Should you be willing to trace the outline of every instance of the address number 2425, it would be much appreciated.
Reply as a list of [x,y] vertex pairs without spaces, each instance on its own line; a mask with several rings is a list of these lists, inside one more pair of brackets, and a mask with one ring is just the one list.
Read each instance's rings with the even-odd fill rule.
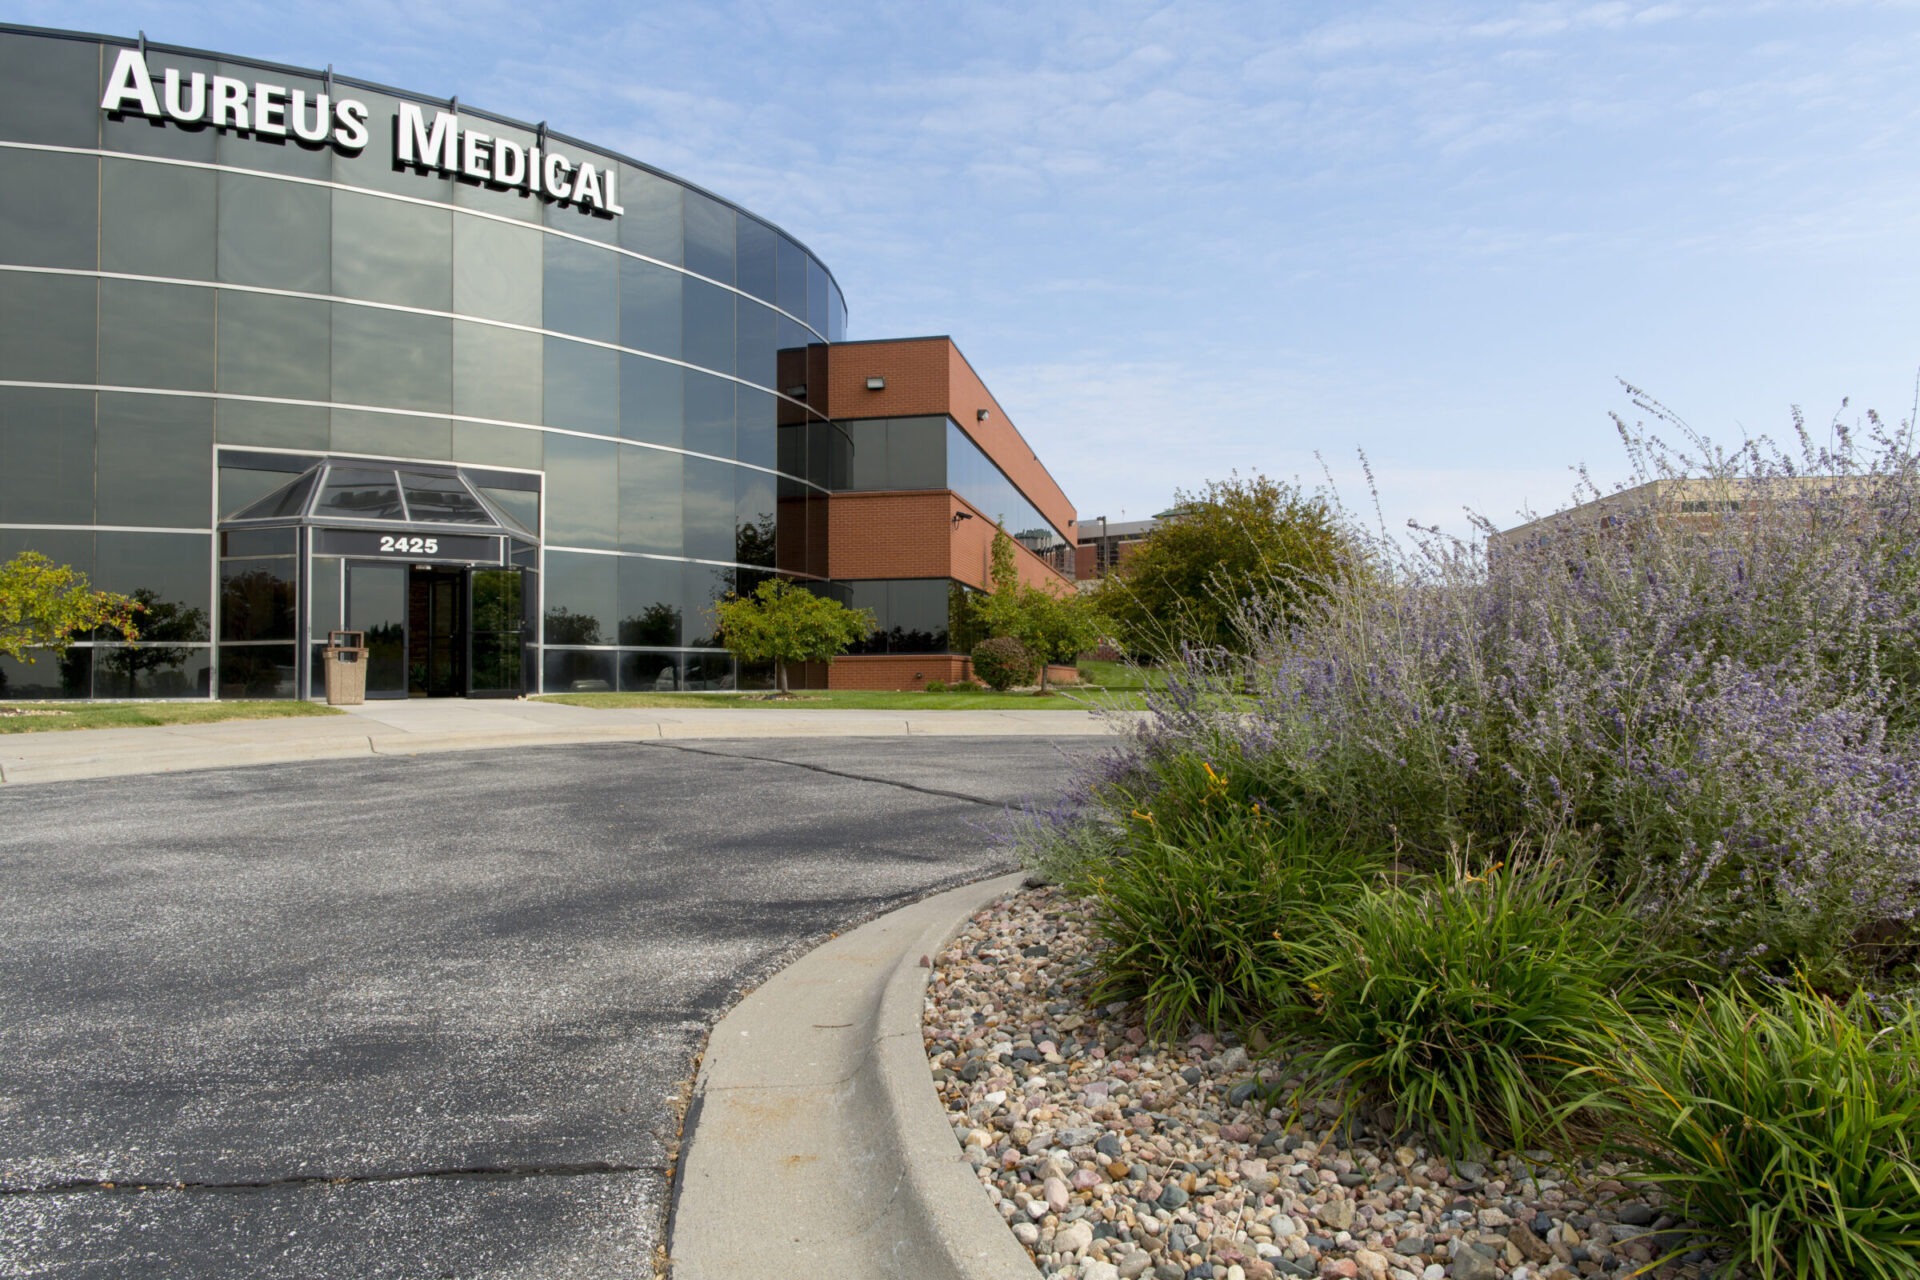
[[403,554],[424,555],[436,554],[439,549],[438,539],[430,537],[381,535],[379,551]]

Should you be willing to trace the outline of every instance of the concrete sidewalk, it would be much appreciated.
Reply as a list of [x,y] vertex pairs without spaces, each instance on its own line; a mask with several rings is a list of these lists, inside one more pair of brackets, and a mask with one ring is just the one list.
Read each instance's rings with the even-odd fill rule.
[[606,709],[517,700],[422,699],[370,702],[341,716],[15,734],[0,737],[0,783],[19,784],[359,757],[622,741],[715,738],[795,738],[913,736],[1100,736],[1122,731],[1138,713],[1097,713],[1085,710],[968,710],[913,713],[816,709],[687,707]]

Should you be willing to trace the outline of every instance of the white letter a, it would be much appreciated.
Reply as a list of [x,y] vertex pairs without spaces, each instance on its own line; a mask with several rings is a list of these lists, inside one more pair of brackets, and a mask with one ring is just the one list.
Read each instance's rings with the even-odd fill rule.
[[162,113],[148,69],[139,51],[132,49],[121,49],[108,79],[107,88],[100,105],[103,110],[123,114],[129,112],[153,118],[161,117]]

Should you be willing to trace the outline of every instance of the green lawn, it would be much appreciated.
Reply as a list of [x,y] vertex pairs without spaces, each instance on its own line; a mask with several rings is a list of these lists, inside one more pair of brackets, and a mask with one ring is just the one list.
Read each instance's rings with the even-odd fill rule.
[[1092,690],[1052,693],[1042,697],[1033,693],[950,693],[809,690],[796,692],[789,700],[775,700],[765,694],[692,692],[686,693],[578,693],[547,695],[540,700],[578,706],[612,708],[723,707],[771,709],[834,709],[918,712],[952,710],[1084,710],[1094,708],[1140,709],[1143,704],[1139,693]]
[[1083,684],[1111,690],[1145,691],[1161,674],[1157,669],[1140,667],[1129,663],[1086,659],[1077,663]]
[[216,701],[121,703],[0,703],[0,734],[103,728],[206,723],[232,720],[334,715],[345,714],[333,708],[306,702],[288,700],[280,701]]

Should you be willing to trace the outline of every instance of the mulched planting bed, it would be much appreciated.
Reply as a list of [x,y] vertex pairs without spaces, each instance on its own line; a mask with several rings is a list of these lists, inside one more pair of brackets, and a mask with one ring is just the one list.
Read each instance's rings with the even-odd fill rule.
[[[1090,905],[1050,888],[1017,892],[978,913],[933,965],[923,1029],[930,1064],[955,1134],[992,1202],[1044,1275],[1068,1280],[1267,1280],[1279,1276],[1414,1280],[1628,1276],[1685,1242],[1649,1187],[1627,1184],[1607,1163],[1583,1166],[1576,1175],[1523,1157],[1447,1163],[1410,1135],[1382,1135],[1329,1099],[1314,1100],[1300,1117],[1264,1102],[1257,1085],[1291,1081],[1284,1062],[1253,1060],[1245,1047],[1201,1034],[1175,1044],[1149,1040],[1122,1005],[1089,1005]],[[1668,1277],[1707,1275],[1715,1269],[1711,1257],[1696,1251],[1649,1274]]]

